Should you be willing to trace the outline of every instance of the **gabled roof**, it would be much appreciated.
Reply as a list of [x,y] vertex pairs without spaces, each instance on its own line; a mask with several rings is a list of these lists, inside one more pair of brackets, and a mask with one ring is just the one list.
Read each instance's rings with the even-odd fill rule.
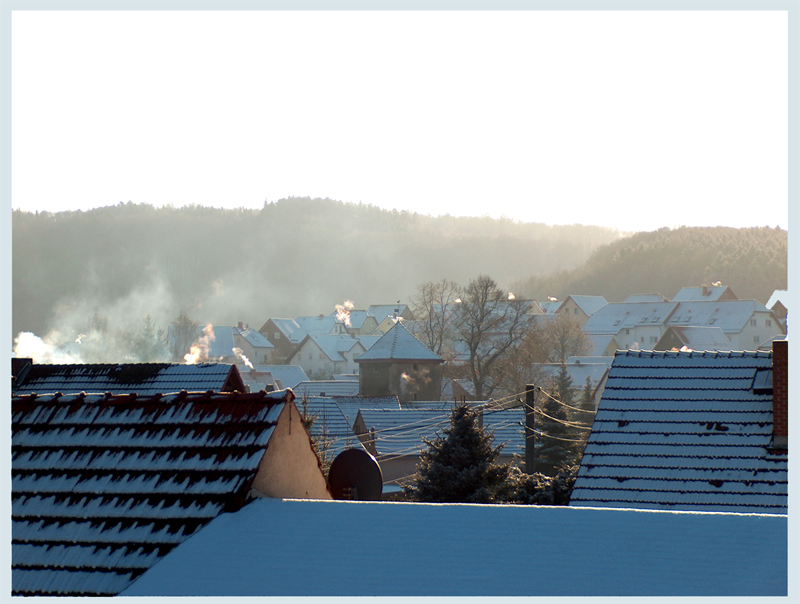
[[355,423],[358,413],[362,409],[400,409],[400,404],[397,395],[381,396],[370,397],[366,396],[352,395],[344,396],[336,394],[333,398],[339,408],[351,427]]
[[679,290],[673,298],[673,301],[716,301],[724,297],[731,299],[736,299],[736,298],[729,286],[715,285],[707,286],[684,287]]
[[755,312],[770,313],[769,309],[757,301],[751,300],[726,300],[717,302],[709,301],[690,301],[678,303],[664,324],[668,326],[685,326],[718,327],[725,333],[738,333],[745,327]]
[[576,295],[571,295],[566,299],[571,299],[585,315],[590,316],[604,306],[608,304],[607,300],[602,296]]
[[126,596],[320,596],[404,597],[591,596],[695,596],[786,596],[788,592],[788,518],[729,514],[706,514],[537,506],[402,503],[257,499],[235,513],[222,515],[168,555],[122,594]]
[[262,348],[275,349],[274,345],[262,334],[255,330],[249,327],[244,328],[234,327],[238,334],[246,340],[250,344],[256,348]]
[[610,303],[601,308],[589,317],[583,328],[588,335],[617,335],[621,329],[632,328],[642,325],[652,325],[659,326],[663,324],[666,319],[679,303],[673,302],[625,302],[621,303]]
[[217,363],[184,364],[162,363],[144,363],[140,364],[72,364],[62,365],[32,364],[26,378],[14,386],[14,393],[19,395],[34,393],[42,394],[59,392],[63,394],[96,393],[110,392],[115,394],[136,392],[140,396],[172,393],[182,391],[221,391],[244,390],[239,372],[234,365]]
[[615,356],[586,447],[569,505],[700,511],[787,514],[787,455],[773,455],[770,451],[772,432],[772,390],[759,389],[771,374],[772,352],[724,352],[708,353],[619,351]]
[[727,351],[732,350],[731,343],[723,331],[718,327],[699,327],[671,326],[666,329],[664,334],[655,347],[658,350],[662,349],[659,344],[664,341],[668,341],[672,335],[681,342],[683,346],[695,351]]
[[300,328],[307,334],[333,334],[337,324],[341,324],[344,331],[344,324],[337,320],[336,314],[325,316],[302,316],[295,319]]
[[[298,365],[255,365],[254,368],[257,373],[268,373],[272,375],[275,380],[280,380],[284,388],[288,388],[292,389],[298,384],[309,379],[303,368]],[[245,374],[240,369],[240,373]]]
[[342,362],[346,360],[342,353],[351,351],[356,346],[364,347],[360,340],[350,335],[322,334],[309,334],[301,347],[309,340],[314,342],[319,349],[333,362]]
[[88,395],[12,397],[12,591],[21,595],[115,595],[174,548],[222,512],[243,506],[282,409],[294,398],[290,390],[268,394],[214,393],[185,393],[149,397]]
[[424,346],[402,323],[398,322],[369,349],[358,358],[355,362],[372,361],[418,361],[443,362],[442,358]]
[[375,316],[376,320],[379,324],[387,317],[393,316],[396,312],[397,316],[402,316],[409,319],[413,319],[409,307],[405,304],[395,303],[397,304],[375,305],[370,305],[366,311]]
[[[362,327],[369,317],[375,318],[369,311],[363,310],[348,310],[347,315],[348,319],[345,323],[348,328],[359,329]],[[330,316],[336,317],[339,316],[339,311],[333,311]]]
[[[272,318],[274,319],[270,319],[277,329],[292,343],[300,343],[307,334],[294,319]],[[262,329],[262,331],[266,329],[267,323]]]

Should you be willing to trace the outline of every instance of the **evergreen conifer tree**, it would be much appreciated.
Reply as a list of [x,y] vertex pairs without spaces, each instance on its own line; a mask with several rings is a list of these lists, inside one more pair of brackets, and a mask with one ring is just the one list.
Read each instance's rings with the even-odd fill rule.
[[450,419],[450,427],[444,430],[444,435],[432,440],[424,439],[429,450],[422,452],[417,468],[416,483],[406,488],[407,494],[417,501],[438,502],[492,503],[508,488],[510,464],[498,464],[497,460],[503,446],[492,447],[493,436],[478,425],[478,414],[466,405],[459,405],[453,409]]

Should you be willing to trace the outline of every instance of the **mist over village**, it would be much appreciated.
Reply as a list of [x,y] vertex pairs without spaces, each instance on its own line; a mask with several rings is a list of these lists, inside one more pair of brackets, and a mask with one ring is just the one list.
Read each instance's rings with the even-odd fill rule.
[[[85,211],[13,212],[12,473],[12,594],[17,595],[474,595],[785,595],[787,591],[788,236],[781,227],[680,227],[636,232],[582,225],[556,226],[503,219],[427,215],[318,198],[296,197],[266,203],[258,210],[124,203]],[[552,551],[535,565],[523,562],[545,546]],[[304,581],[298,568],[313,564],[317,579]],[[771,556],[746,554],[768,541]]]

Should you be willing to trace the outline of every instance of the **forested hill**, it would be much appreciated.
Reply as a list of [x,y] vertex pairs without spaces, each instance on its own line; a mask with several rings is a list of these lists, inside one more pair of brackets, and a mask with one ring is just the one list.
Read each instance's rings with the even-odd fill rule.
[[26,330],[39,334],[55,329],[79,332],[90,318],[110,322],[140,319],[149,313],[162,328],[183,309],[200,323],[233,324],[242,320],[257,328],[268,318],[332,312],[334,304],[352,300],[358,308],[401,300],[407,303],[422,282],[445,278],[464,284],[480,274],[487,274],[504,287],[520,279],[580,266],[597,247],[620,237],[616,230],[586,226],[552,226],[486,218],[435,217],[320,199],[294,198],[266,204],[262,210],[226,210],[203,207],[165,208],[129,203],[82,212],[39,213],[13,212],[12,336]]
[[675,229],[664,228],[654,232],[642,232],[599,247],[583,266],[542,277],[533,276],[514,285],[520,294],[540,300],[553,296],[561,299],[571,294],[602,295],[610,302],[619,302],[633,293],[659,293],[670,299],[684,286],[697,286],[720,281],[731,288],[739,299],[753,299],[765,304],[776,289],[787,289],[788,231],[764,227],[737,229],[721,227],[708,228],[682,227]]

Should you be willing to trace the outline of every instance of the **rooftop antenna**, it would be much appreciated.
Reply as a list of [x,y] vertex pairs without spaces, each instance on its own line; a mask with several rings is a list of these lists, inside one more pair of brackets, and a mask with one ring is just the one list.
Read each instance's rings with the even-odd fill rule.
[[378,501],[381,499],[383,479],[380,467],[376,459],[364,449],[358,448],[348,448],[340,453],[331,464],[328,480],[334,500],[342,500]]

